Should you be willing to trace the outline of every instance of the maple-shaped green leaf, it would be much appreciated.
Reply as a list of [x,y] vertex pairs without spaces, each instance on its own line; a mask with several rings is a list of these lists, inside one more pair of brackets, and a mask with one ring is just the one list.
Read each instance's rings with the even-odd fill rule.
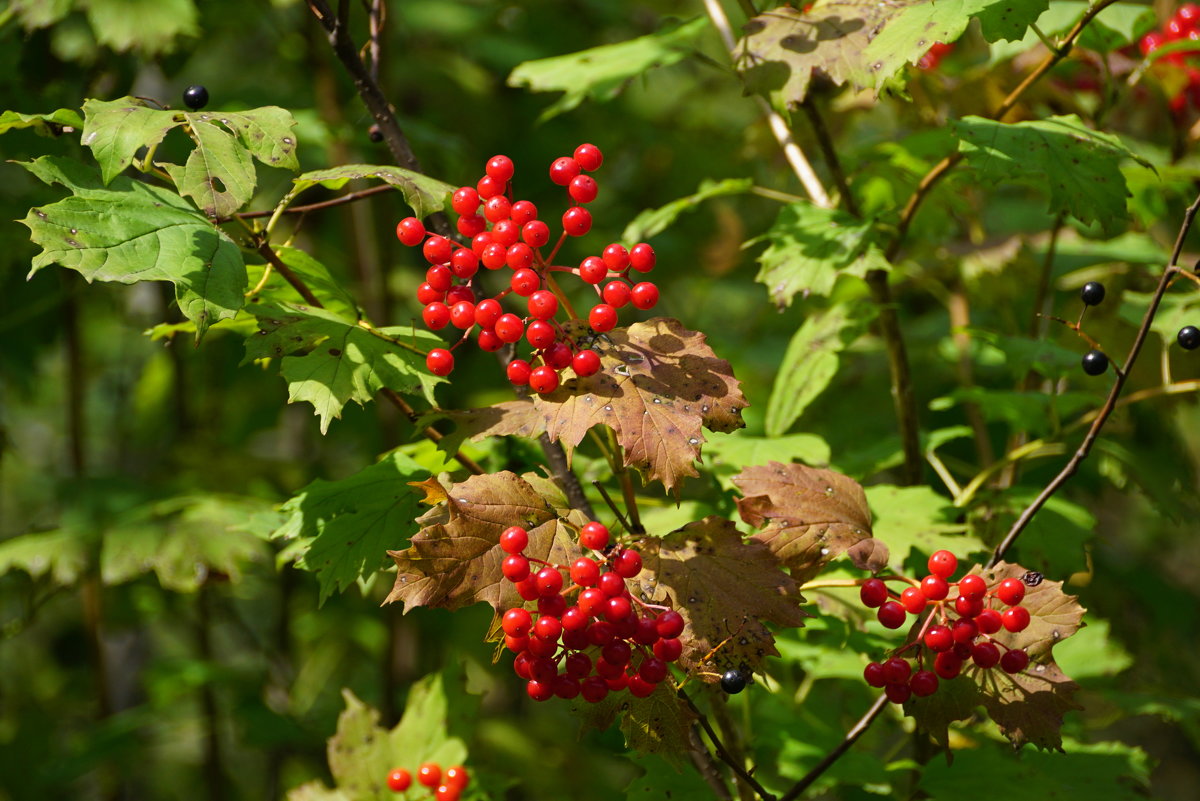
[[644,570],[632,581],[649,600],[670,605],[684,617],[686,625],[680,640],[685,644],[679,665],[698,674],[706,681],[716,681],[727,667],[756,669],[768,655],[778,655],[773,636],[765,623],[788,627],[802,626],[805,614],[798,605],[803,602],[796,581],[781,569],[780,562],[769,548],[758,542],[746,541],[732,522],[712,515],[659,538],[645,540],[638,546],[643,556]]
[[776,381],[767,405],[765,427],[768,436],[775,437],[786,433],[810,405],[828,386],[837,373],[840,359],[838,354],[863,334],[878,311],[872,303],[838,303],[828,308],[810,312],[789,343],[777,373]]
[[[274,246],[275,253],[321,302],[326,310],[345,318],[358,319],[360,315],[357,303],[345,288],[342,282],[332,275],[327,267],[306,251],[288,246]],[[266,301],[287,302],[296,301],[296,290],[274,270],[262,289],[250,303]],[[257,286],[257,279],[261,278],[261,269],[250,280],[251,284]]]
[[83,105],[84,121],[81,142],[91,149],[93,156],[99,164],[106,184],[128,167],[140,149],[157,146],[168,132],[183,123],[183,113],[150,107],[140,98],[124,97],[110,101],[87,99]]
[[[996,667],[984,670],[969,661],[958,678],[942,682],[935,694],[927,698],[914,698],[905,704],[905,711],[940,744],[947,744],[947,727],[952,721],[966,719],[981,705],[1007,738],[1016,746],[1032,743],[1040,748],[1061,748],[1061,726],[1066,712],[1080,708],[1073,698],[1078,686],[1061,671],[1054,661],[1051,648],[1079,630],[1084,611],[1075,598],[1062,592],[1062,583],[1043,579],[1038,585],[1029,588],[1021,604],[1030,612],[1031,622],[1025,630],[1014,634],[1004,629],[991,636],[1004,649],[1023,648],[1030,657],[1029,667],[1019,674],[1008,674]],[[1018,564],[1000,562],[992,570],[974,566],[968,572],[983,575],[990,592],[1005,578],[1021,578],[1029,571]]]
[[294,180],[296,193],[317,184],[333,189],[342,188],[349,180],[380,180],[399,189],[405,201],[413,210],[417,217],[425,217],[446,207],[449,197],[457,187],[414,171],[392,166],[350,164],[303,173]]
[[339,481],[316,480],[284,504],[281,511],[289,517],[274,533],[275,537],[286,540],[305,539],[306,547],[297,565],[316,573],[320,586],[321,602],[334,592],[343,590],[362,576],[368,576],[383,567],[388,550],[407,546],[409,537],[418,530],[414,520],[420,512],[421,494],[409,484],[428,477],[428,471],[402,453],[392,452],[373,465]]
[[590,377],[568,379],[555,392],[535,397],[532,401],[545,418],[547,434],[571,451],[595,425],[611,427],[623,449],[625,464],[645,470],[650,480],[660,480],[670,492],[686,477],[697,475],[694,465],[704,441],[701,428],[727,432],[745,426],[740,413],[747,404],[728,362],[715,356],[702,333],[687,330],[678,320],[657,318],[615,330],[595,346],[601,357],[602,371]]
[[745,522],[762,530],[753,539],[763,544],[801,581],[811,578],[827,563],[860,542],[872,536],[871,517],[865,494],[861,486],[852,479],[835,471],[808,467],[804,465],[771,462],[766,465],[746,468],[732,480],[744,496],[736,501],[740,515]]
[[441,339],[429,332],[406,326],[373,329],[324,309],[292,304],[253,304],[249,309],[257,318],[260,331],[246,340],[246,362],[265,358],[280,359],[280,372],[289,385],[289,402],[307,401],[313,405],[323,433],[327,432],[331,419],[340,418],[342,407],[351,400],[365,406],[383,387],[405,394],[420,389],[432,403],[432,387],[445,380],[430,374],[424,365],[425,353],[443,343]]
[[984,554],[987,550],[980,538],[965,534],[967,526],[955,519],[961,514],[948,499],[927,486],[903,487],[891,485],[874,485],[865,489],[867,501],[874,514],[873,533],[889,545],[892,566],[899,570],[904,568],[907,559],[915,559],[918,567],[923,567],[929,554],[941,549],[951,550],[963,560],[970,553]]
[[439,441],[438,447],[448,453],[456,452],[464,440],[481,441],[492,436],[518,436],[532,439],[541,435],[545,430],[546,422],[543,414],[530,398],[501,402],[487,407],[465,410],[436,410],[424,416],[419,423],[427,425],[439,419],[451,420],[455,425],[454,430]]
[[994,183],[1024,183],[1049,193],[1051,212],[1066,211],[1085,223],[1097,222],[1108,235],[1116,235],[1127,217],[1126,199],[1130,194],[1119,165],[1122,160],[1131,158],[1145,165],[1150,165],[1129,150],[1117,136],[1090,130],[1075,114],[1008,124],[977,117],[967,117],[951,124],[967,163],[980,179]]
[[652,69],[677,63],[687,56],[696,40],[709,26],[707,20],[702,17],[679,26],[623,42],[601,46],[570,54],[524,62],[513,69],[507,80],[509,86],[526,88],[535,92],[558,91],[566,94],[540,115],[541,122],[574,108],[589,97],[604,102],[617,96],[627,83]]
[[581,720],[584,728],[607,729],[618,720],[628,748],[641,754],[658,756],[667,761],[674,769],[673,776],[684,768],[690,748],[690,730],[697,717],[684,700],[679,697],[668,681],[658,685],[650,696],[638,699],[626,692],[610,693],[600,703],[593,704],[578,698],[571,703],[572,713]]
[[84,3],[77,3],[86,11],[89,22],[98,42],[119,52],[134,50],[147,55],[172,52],[179,37],[199,34],[197,22],[198,14],[194,0],[88,0]]
[[576,541],[578,528],[588,521],[579,512],[562,510],[522,477],[508,471],[476,476],[444,488],[445,500],[411,541],[408,549],[387,551],[398,567],[394,587],[385,602],[403,601],[405,613],[418,605],[456,609],[482,601],[499,611],[524,604],[511,581],[504,579],[499,566],[507,554],[499,547],[499,536],[504,529],[518,524],[528,530],[529,542],[524,555],[557,564],[569,564],[582,553]]
[[233,316],[243,306],[247,277],[242,255],[235,243],[175,193],[141,182],[118,176],[107,187],[95,169],[72,160],[51,155],[20,165],[48,184],[58,183],[71,191],[73,195],[48,206],[33,209],[21,222],[30,228],[32,241],[44,249],[33,259],[31,274],[54,262],[78,272],[89,281],[110,281],[128,284],[148,280],[173,282],[180,311],[195,324],[197,341],[211,324]]
[[23,534],[0,541],[0,576],[16,570],[22,570],[35,580],[47,575],[57,586],[72,586],[86,568],[89,552],[87,535],[71,527]]
[[834,209],[824,209],[814,205],[797,203],[783,207],[772,228],[762,237],[770,244],[758,258],[761,268],[755,279],[766,286],[776,304],[781,307],[789,306],[795,294],[801,292],[805,298],[811,294],[828,295],[841,275],[851,275],[862,279],[869,270],[888,270],[890,266],[874,239],[872,222],[861,221],[845,212]]
[[235,138],[215,125],[205,121],[194,120],[189,128],[195,144],[184,166],[168,164],[162,165],[175,183],[181,195],[191,197],[209,217],[222,217],[237,211],[252,198],[256,183],[256,177],[250,153],[239,145]]
[[669,227],[681,214],[694,209],[705,200],[715,197],[746,193],[755,185],[752,179],[745,179],[727,179],[720,181],[704,179],[695,193],[675,200],[661,207],[646,210],[637,215],[626,227],[621,236],[621,240],[629,246],[653,237]]
[[61,108],[46,114],[25,114],[10,110],[0,112],[0,134],[4,134],[10,130],[31,128],[38,134],[44,136],[55,136],[61,134],[64,128],[80,129],[83,125],[83,121],[78,112],[72,109]]

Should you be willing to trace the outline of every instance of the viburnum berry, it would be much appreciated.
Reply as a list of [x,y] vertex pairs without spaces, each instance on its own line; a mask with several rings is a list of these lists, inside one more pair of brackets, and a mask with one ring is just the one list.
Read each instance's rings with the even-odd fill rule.
[[387,783],[389,788],[394,792],[404,792],[411,786],[412,778],[408,770],[401,768],[395,768],[388,774]]
[[530,387],[540,394],[547,394],[553,392],[559,386],[559,377],[556,371],[549,367],[545,366],[541,366],[534,369],[530,374],[529,383]]
[[631,578],[637,575],[642,569],[642,559],[640,554],[635,550],[626,548],[620,551],[613,560],[613,572],[624,578]]
[[553,615],[547,614],[543,614],[538,619],[534,625],[533,632],[536,637],[542,640],[554,642],[557,641],[562,632],[563,627],[559,618]]
[[585,235],[590,231],[592,223],[591,213],[586,209],[580,206],[570,207],[563,215],[562,220],[563,229],[569,236],[578,237]]
[[603,333],[611,330],[615,327],[617,316],[615,307],[607,303],[602,303],[595,306],[590,310],[588,320],[590,327],[598,333]]
[[957,569],[957,558],[951,551],[945,550],[940,550],[935,552],[929,557],[927,566],[930,574],[947,580]]
[[875,662],[870,662],[864,669],[863,673],[864,679],[869,686],[879,688],[884,687],[887,683],[884,667],[882,664]]
[[630,254],[623,246],[618,243],[612,243],[605,247],[602,253],[602,261],[607,268],[614,272],[620,272],[626,269],[630,263]]
[[575,150],[573,155],[575,160],[583,170],[590,171],[594,171],[600,167],[603,162],[603,156],[601,150],[593,144],[587,143],[578,146]]
[[913,675],[909,682],[909,686],[916,697],[927,697],[935,693],[938,687],[939,682],[937,676],[934,672],[926,670],[920,670]]
[[397,224],[396,231],[397,237],[401,243],[407,246],[415,246],[419,244],[424,240],[426,231],[422,222],[418,219],[414,217],[408,217],[403,219]]
[[720,685],[723,691],[729,694],[736,694],[741,692],[745,689],[747,682],[746,675],[739,671],[730,669],[723,673],[720,681]]
[[[540,284],[540,277],[531,268],[534,262],[534,251],[527,243],[519,242],[508,247],[505,254],[505,264],[517,272],[513,275],[515,283],[516,275],[533,275],[532,286],[535,290]],[[532,289],[521,292],[514,283],[514,291],[527,296]]]
[[1099,305],[1103,300],[1106,294],[1105,287],[1099,282],[1091,281],[1084,284],[1081,289],[1080,296],[1083,303],[1087,306],[1092,306]]
[[958,583],[959,592],[961,597],[976,598],[983,598],[987,589],[985,580],[979,574],[969,574],[961,579]]
[[678,638],[684,630],[685,622],[681,614],[674,610],[666,610],[655,618],[654,623],[657,634],[664,639]]
[[424,256],[429,263],[434,264],[444,264],[450,260],[454,247],[453,243],[449,240],[438,235],[434,235],[425,240],[422,250]]
[[550,346],[556,340],[556,332],[551,324],[542,320],[535,320],[530,323],[526,329],[526,338],[530,345],[537,349],[544,349]]
[[529,562],[524,556],[517,554],[512,554],[503,560],[501,566],[502,574],[509,580],[513,582],[519,582],[530,576]]
[[494,327],[503,313],[502,308],[497,300],[489,298],[481,301],[475,305],[475,322],[482,327],[490,329]]
[[508,636],[519,637],[528,635],[533,624],[532,617],[528,611],[520,607],[516,607],[506,611],[502,617],[502,628]]
[[646,243],[639,243],[630,250],[629,257],[629,264],[636,271],[645,273],[651,271],[654,267],[656,263],[656,255],[652,247]]
[[550,367],[556,370],[560,370],[566,367],[572,363],[572,355],[570,346],[564,342],[560,341],[555,341],[542,352],[542,357],[545,364]]
[[527,268],[521,268],[515,270],[510,279],[510,285],[514,293],[519,296],[527,298],[534,294],[539,289],[541,281],[540,277],[535,270]]
[[495,223],[491,232],[495,241],[503,245],[507,248],[518,242],[520,235],[520,226],[511,220],[507,219]]
[[668,663],[676,661],[682,655],[682,642],[677,638],[658,639],[654,644],[652,649],[655,656],[663,661]]
[[451,307],[458,303],[465,301],[474,302],[474,295],[470,287],[461,285],[452,287],[447,291],[446,298],[446,304]]
[[494,327],[497,334],[501,340],[507,343],[517,342],[523,335],[525,330],[524,323],[515,314],[509,313],[504,313],[497,320]]
[[519,554],[523,552],[529,541],[528,533],[524,528],[517,526],[511,526],[502,532],[499,539],[499,546],[506,552],[510,554]]
[[1028,666],[1029,660],[1028,654],[1022,649],[1010,649],[1000,658],[1000,666],[1006,673],[1013,674],[1021,672]]
[[418,302],[426,305],[432,302],[439,301],[443,301],[445,297],[445,292],[437,290],[427,282],[424,282],[418,286],[416,294]]
[[906,682],[909,678],[911,671],[911,664],[906,660],[899,657],[893,657],[883,663],[884,675],[887,683],[892,684],[898,684]]
[[960,595],[954,602],[954,609],[962,618],[972,618],[979,614],[984,608],[984,602],[983,598],[979,597]]
[[581,170],[581,166],[574,158],[566,157],[561,157],[552,162],[549,173],[550,179],[553,183],[562,186],[566,186],[570,184],[571,180],[579,174]]
[[456,227],[461,236],[474,239],[473,238],[482,233],[486,232],[487,222],[482,215],[473,214],[459,217]]
[[505,191],[505,183],[485,174],[477,183],[476,188],[479,196],[485,200],[501,194]]
[[556,296],[550,290],[538,290],[529,295],[527,305],[530,316],[540,320],[549,320],[557,314],[559,304]]
[[1002,623],[1005,629],[1014,633],[1022,631],[1029,626],[1031,618],[1029,611],[1025,607],[1019,606],[1013,606],[1001,612],[1001,617]]
[[974,620],[969,618],[961,618],[954,622],[950,629],[953,641],[957,643],[969,643],[973,642],[979,633],[978,627]]
[[1181,328],[1177,335],[1177,342],[1184,350],[1193,350],[1200,347],[1200,328],[1188,325]]
[[485,268],[492,270],[499,269],[507,265],[507,248],[503,245],[497,242],[490,242],[483,247],[480,255],[480,259]]
[[963,664],[964,659],[952,652],[944,652],[937,654],[934,663],[934,670],[940,678],[948,680],[954,678],[960,674]]
[[573,582],[581,587],[590,587],[594,586],[598,583],[600,572],[599,567],[595,561],[586,557],[581,557],[571,564],[570,572]]
[[606,619],[612,623],[617,623],[627,619],[632,613],[632,606],[629,600],[620,596],[609,598],[605,606],[604,614]]
[[936,601],[945,599],[949,591],[949,585],[945,578],[939,575],[930,575],[921,580],[921,589],[924,596],[929,600]]
[[909,587],[902,591],[900,599],[902,604],[908,613],[916,615],[921,613],[925,608],[928,601],[921,591],[919,587]]
[[942,652],[950,650],[953,646],[954,640],[951,629],[942,625],[933,625],[926,632],[923,639],[925,645],[932,650],[936,652]]
[[537,572],[536,577],[539,593],[541,597],[550,597],[560,592],[563,586],[563,578],[560,572],[556,568],[550,567],[545,567]]
[[457,248],[452,254],[450,262],[450,268],[453,274],[457,277],[464,280],[473,277],[478,270],[479,260],[478,256],[472,251],[466,248]]
[[441,783],[441,771],[440,766],[435,763],[427,762],[421,765],[418,770],[417,777],[418,782],[423,785],[430,788],[434,788]]
[[912,691],[908,684],[888,684],[885,688],[885,694],[889,701],[898,704],[902,704],[909,700],[912,694]]
[[906,612],[903,606],[899,603],[895,601],[887,601],[879,607],[877,614],[878,621],[886,628],[896,629],[903,625],[906,617]]
[[454,212],[462,216],[472,215],[477,211],[481,201],[478,191],[471,187],[464,186],[455,191],[451,199],[451,206]]
[[599,356],[593,351],[589,349],[584,349],[575,354],[572,358],[571,365],[575,373],[581,378],[588,377],[597,373],[601,367],[601,361]]
[[598,187],[596,181],[589,176],[580,174],[574,177],[570,182],[568,186],[568,193],[573,200],[580,204],[586,204],[594,200],[598,194]]
[[630,298],[634,307],[643,310],[648,310],[654,307],[657,303],[659,299],[659,290],[655,284],[648,282],[641,282],[633,286],[630,292]]
[[590,522],[583,525],[580,531],[580,543],[583,547],[595,550],[603,550],[608,544],[610,535],[607,527],[598,522]]
[[602,294],[604,301],[615,309],[625,306],[630,301],[630,290],[628,285],[621,281],[617,280],[608,283],[603,289]]
[[537,609],[540,614],[555,617],[559,617],[567,610],[567,603],[565,597],[559,593],[548,597],[543,597],[539,596],[537,600]]
[[534,701],[542,702],[550,699],[554,695],[552,681],[539,681],[535,679],[527,682],[526,689],[527,695]]
[[451,373],[454,367],[454,358],[450,351],[440,348],[435,348],[428,353],[426,360],[426,365],[428,370],[435,375],[440,376],[445,376]]
[[548,243],[550,236],[549,226],[541,220],[533,220],[523,224],[521,228],[521,237],[524,242],[531,247],[536,248],[542,247]]
[[1000,659],[1000,655],[999,650],[995,644],[986,641],[978,643],[972,646],[971,657],[975,664],[981,668],[987,669],[992,667],[998,663]]
[[1024,597],[1026,592],[1026,588],[1023,582],[1015,578],[1007,578],[1001,581],[996,591],[996,596],[1004,605],[1013,606],[1020,604]]
[[426,305],[422,312],[422,318],[426,325],[432,330],[439,330],[445,327],[449,323],[451,318],[450,309],[443,303],[439,301],[435,301]]
[[584,259],[581,263],[579,269],[579,275],[581,280],[593,285],[598,284],[607,277],[609,269],[605,262],[599,257],[591,256]]
[[522,599],[528,601],[537,600],[539,596],[535,577],[528,575],[523,579],[515,582],[515,588]]
[[489,159],[485,167],[485,172],[488,177],[500,182],[505,183],[512,179],[515,170],[514,165],[511,159],[504,155],[497,155]]
[[511,218],[511,202],[503,195],[498,195],[488,199],[484,203],[484,217],[490,222],[497,223]]
[[528,384],[532,369],[527,361],[520,359],[514,359],[506,366],[506,372],[508,380],[515,385],[523,386]]
[[872,578],[864,581],[860,587],[860,599],[864,606],[871,608],[878,608],[887,600],[888,596],[886,585],[881,579]]
[[980,633],[987,634],[993,634],[1000,630],[1002,623],[1001,614],[997,610],[989,609],[985,609],[975,616],[974,621]]
[[461,301],[450,308],[450,321],[453,326],[461,330],[465,330],[471,328],[475,323],[476,312],[474,303],[467,301]]
[[453,275],[450,269],[443,265],[433,265],[427,269],[426,276],[426,281],[431,287],[442,292],[448,292],[453,286]]
[[538,212],[536,206],[531,201],[525,200],[520,200],[512,203],[511,210],[511,218],[513,222],[522,227],[528,223],[537,219]]

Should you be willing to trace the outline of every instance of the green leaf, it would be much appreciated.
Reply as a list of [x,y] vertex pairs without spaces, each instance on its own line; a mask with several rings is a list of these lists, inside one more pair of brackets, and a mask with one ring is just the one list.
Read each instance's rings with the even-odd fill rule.
[[310,541],[297,565],[315,572],[319,581],[321,603],[335,591],[342,591],[359,578],[368,576],[381,568],[387,559],[387,550],[407,548],[410,536],[418,530],[415,520],[420,513],[421,493],[408,484],[428,477],[428,472],[407,456],[394,452],[358,473],[338,481],[315,480],[282,506],[281,511],[290,517],[274,533],[275,537],[286,539],[304,538]]
[[626,226],[621,238],[628,246],[657,235],[674,223],[681,214],[693,210],[703,201],[714,197],[746,193],[753,187],[753,179],[727,179],[720,181],[705,179],[694,194],[678,199],[658,208],[643,211]]
[[881,250],[872,239],[872,222],[863,222],[843,211],[822,208],[809,204],[793,204],[783,208],[774,224],[764,237],[771,244],[759,258],[761,269],[755,280],[767,286],[773,300],[781,307],[790,305],[796,292],[825,296],[831,292],[839,276],[850,275],[863,278],[868,270],[889,270],[890,266]]
[[739,432],[729,433],[715,433],[706,435],[706,442],[703,448],[703,462],[706,468],[716,474],[725,489],[733,488],[731,478],[745,466],[763,464],[773,461],[788,463],[796,461],[815,466],[827,466],[831,457],[831,450],[826,441],[817,435],[805,433],[773,437],[756,437]]
[[10,110],[0,113],[0,135],[14,129],[33,128],[40,136],[56,136],[62,133],[62,128],[70,128],[79,129],[83,127],[83,120],[76,111],[72,109],[61,108],[47,114],[24,114]]
[[182,36],[196,36],[199,32],[197,22],[198,12],[192,0],[89,0],[81,5],[85,8],[89,21],[99,43],[120,52],[135,50],[147,55],[170,52],[175,49],[176,40]]
[[249,152],[238,144],[234,137],[209,122],[193,119],[190,128],[195,145],[184,166],[169,164],[163,165],[182,195],[192,197],[209,217],[223,217],[237,211],[253,196],[256,180],[253,164]]
[[106,188],[95,170],[69,159],[47,156],[21,165],[47,184],[59,183],[74,195],[49,206],[32,209],[22,222],[30,229],[32,241],[44,249],[33,259],[31,274],[54,262],[80,273],[90,282],[97,280],[130,284],[145,280],[173,282],[180,311],[196,325],[197,342],[211,323],[233,317],[243,304],[247,278],[242,255],[233,241],[175,193],[141,182],[118,176]]
[[267,165],[296,171],[300,168],[296,155],[297,141],[293,131],[297,123],[291,112],[276,106],[266,106],[239,112],[196,112],[186,115],[190,120],[194,118],[200,121],[216,121],[234,133],[254,158]]
[[1085,223],[1097,222],[1111,236],[1118,232],[1127,216],[1126,199],[1129,195],[1124,177],[1117,165],[1122,158],[1131,158],[1146,163],[1128,150],[1118,137],[1090,130],[1075,114],[1007,124],[978,117],[968,117],[951,124],[967,162],[981,179],[994,183],[1025,183],[1050,194],[1050,212],[1067,211]]
[[84,121],[81,143],[91,149],[93,156],[101,167],[104,183],[108,183],[130,165],[140,148],[157,146],[171,129],[183,123],[183,115],[178,112],[150,108],[140,98],[124,97],[113,101],[86,100],[83,106]]
[[862,334],[875,313],[874,307],[863,304],[839,304],[826,309],[816,311],[809,315],[793,337],[784,356],[767,406],[765,428],[768,436],[779,436],[787,432],[800,417],[811,402],[823,392],[837,373],[839,362],[838,354]]
[[916,559],[918,568],[924,568],[926,556],[937,550],[946,549],[956,553],[964,562],[969,554],[985,551],[985,546],[978,538],[964,535],[966,525],[954,519],[960,512],[954,508],[949,500],[926,486],[906,487],[887,485],[878,485],[865,488],[867,500],[874,516],[873,536],[887,544],[892,557],[890,564],[899,570],[911,559]]
[[352,400],[364,406],[383,387],[404,394],[419,389],[432,404],[433,386],[446,380],[431,375],[424,366],[424,357],[428,350],[443,344],[441,339],[429,332],[406,326],[371,329],[324,309],[282,303],[254,305],[250,310],[258,319],[259,333],[246,340],[246,362],[265,358],[280,359],[280,372],[289,385],[289,402],[311,402],[320,420],[321,433],[326,433],[332,419],[341,417],[341,409]]
[[1091,678],[1114,677],[1134,664],[1134,659],[1112,636],[1108,621],[1089,616],[1088,625],[1056,647],[1054,653],[1056,661],[1063,670],[1077,680]]
[[[275,246],[275,253],[304,283],[323,304],[326,310],[342,317],[358,319],[359,311],[354,298],[349,294],[340,281],[331,274],[327,267],[304,250],[287,246]],[[283,301],[295,297],[295,290],[275,273],[269,280],[262,294],[264,298],[274,296]]]
[[507,80],[509,86],[527,88],[535,92],[560,91],[566,94],[541,114],[542,121],[574,108],[588,98],[604,102],[617,96],[627,82],[639,77],[652,68],[667,66],[678,62],[687,56],[695,41],[708,27],[707,19],[699,18],[680,26],[615,44],[605,45],[566,55],[524,62],[513,69]]
[[[1094,16],[1080,36],[1078,46],[1085,49],[1106,53],[1136,42],[1141,36],[1158,25],[1152,6],[1123,3],[1113,3]],[[1052,0],[1047,10],[1036,19],[1037,28],[1049,38],[1066,34],[1092,5],[1084,0]],[[992,46],[993,60],[1007,59],[1040,43],[1037,33],[1030,28],[1020,43]]]
[[635,765],[643,770],[643,775],[629,784],[625,791],[627,800],[638,801],[662,801],[666,799],[698,799],[707,798],[712,795],[712,789],[701,776],[698,771],[685,769],[680,773],[672,763],[661,757],[646,753],[630,753],[627,758]]
[[303,173],[295,179],[296,193],[317,184],[333,189],[342,188],[349,180],[366,179],[378,179],[399,189],[407,203],[419,218],[444,209],[447,205],[449,196],[455,191],[456,187],[425,175],[398,167],[352,164]]
[[67,586],[75,582],[86,567],[87,561],[87,542],[78,531],[65,528],[47,531],[24,534],[0,542],[0,576],[16,570],[22,570],[35,579],[48,575],[56,585]]

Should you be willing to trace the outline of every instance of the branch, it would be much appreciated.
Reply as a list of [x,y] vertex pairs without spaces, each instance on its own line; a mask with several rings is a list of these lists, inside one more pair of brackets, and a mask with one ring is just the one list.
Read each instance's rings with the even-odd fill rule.
[[1121,369],[1115,370],[1116,378],[1105,402],[1097,414],[1084,439],[1069,461],[1016,520],[1003,540],[996,548],[987,566],[993,566],[1000,561],[1038,511],[1077,470],[1080,464],[1088,455],[1105,423],[1117,405],[1118,398],[1130,374],[1147,336],[1159,305],[1173,277],[1179,273],[1178,260],[1185,240],[1200,207],[1200,196],[1187,208],[1169,263],[1164,271]]
[[738,777],[748,785],[765,801],[776,801],[776,797],[768,791],[746,770],[745,766],[732,756],[712,727],[706,716],[699,709],[685,691],[680,689],[677,694],[697,716],[698,721],[715,747],[718,757],[730,767]]
[[[300,206],[293,206],[283,210],[281,214],[303,214],[352,202],[389,191],[393,191],[397,188],[388,183],[339,196],[328,200]],[[261,211],[236,213],[227,217],[215,219],[216,223],[230,222],[234,219],[244,219],[267,218],[276,213],[275,209]]]
[[848,750],[865,732],[886,706],[887,702],[886,695],[881,695],[852,728],[848,731],[843,740],[812,769],[793,786],[779,801],[794,801],[806,790]]

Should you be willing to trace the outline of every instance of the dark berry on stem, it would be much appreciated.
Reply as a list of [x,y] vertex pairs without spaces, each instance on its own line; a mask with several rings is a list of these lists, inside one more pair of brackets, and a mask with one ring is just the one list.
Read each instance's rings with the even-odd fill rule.
[[926,697],[933,694],[938,689],[938,677],[934,672],[926,670],[922,670],[915,673],[909,683],[912,693],[919,697]]
[[191,85],[183,92],[183,101],[186,106],[193,110],[199,110],[205,107],[209,100],[209,94],[206,88],[201,85]]
[[1082,287],[1080,295],[1081,299],[1086,306],[1094,306],[1100,304],[1103,300],[1106,294],[1104,286],[1098,282],[1093,281],[1087,283]]
[[893,629],[897,629],[904,623],[906,616],[906,612],[903,606],[899,603],[895,601],[886,601],[878,610],[877,615],[879,622],[886,628]]
[[1083,356],[1081,364],[1085,373],[1092,376],[1098,376],[1102,374],[1107,370],[1109,363],[1108,357],[1102,351],[1096,350],[1092,350]]
[[745,688],[747,681],[745,675],[739,671],[735,670],[728,670],[722,676],[720,682],[722,690],[729,694],[736,694],[741,692]]
[[1193,350],[1200,346],[1200,328],[1193,326],[1185,326],[1178,331],[1177,340],[1180,346],[1186,350]]
[[368,130],[368,136],[371,142],[377,143],[383,141],[383,135],[380,127],[376,124],[372,124]]
[[884,666],[881,663],[871,662],[865,668],[863,673],[864,679],[868,685],[872,687],[881,688],[885,686],[887,682]]
[[1000,664],[1002,669],[1007,673],[1014,674],[1022,671],[1028,666],[1029,660],[1028,654],[1023,649],[1012,649],[1007,652],[1001,657]]
[[878,608],[887,600],[888,594],[885,583],[881,580],[873,578],[864,581],[860,588],[860,598],[862,603],[869,608]]

